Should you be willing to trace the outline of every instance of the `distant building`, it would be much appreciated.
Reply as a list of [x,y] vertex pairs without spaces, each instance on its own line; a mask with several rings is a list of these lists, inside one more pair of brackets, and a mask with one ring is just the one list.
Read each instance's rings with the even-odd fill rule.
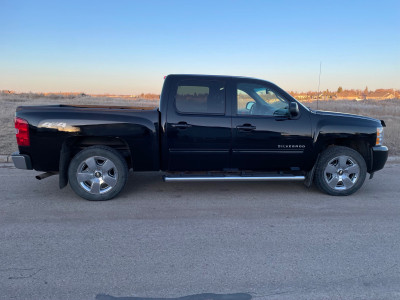
[[395,98],[394,94],[390,92],[386,91],[377,91],[369,93],[366,97],[366,99],[376,100],[380,100],[393,99]]
[[360,100],[364,100],[365,98],[364,96],[360,94],[355,91],[347,90],[337,93],[336,98],[336,99],[341,100],[355,100],[359,101]]
[[304,93],[299,93],[301,94],[294,94],[294,97],[299,100],[305,100],[310,98],[309,95],[308,95]]

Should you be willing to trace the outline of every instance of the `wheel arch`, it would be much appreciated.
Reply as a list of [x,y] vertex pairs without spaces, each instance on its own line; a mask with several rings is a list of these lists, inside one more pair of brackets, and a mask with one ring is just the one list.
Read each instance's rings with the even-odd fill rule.
[[68,138],[63,142],[60,153],[59,170],[59,185],[60,189],[64,188],[68,183],[68,169],[70,162],[74,156],[82,150],[88,147],[93,146],[107,146],[112,148],[118,151],[125,159],[129,169],[133,167],[133,163],[132,159],[131,150],[127,142],[123,139],[116,137],[109,137],[87,136],[82,137],[72,137]]
[[334,138],[318,142],[317,143],[318,153],[321,153],[330,147],[337,146],[342,146],[350,148],[358,152],[364,159],[367,166],[367,170],[370,171],[371,153],[370,148],[368,142],[360,138],[348,137],[342,138]]

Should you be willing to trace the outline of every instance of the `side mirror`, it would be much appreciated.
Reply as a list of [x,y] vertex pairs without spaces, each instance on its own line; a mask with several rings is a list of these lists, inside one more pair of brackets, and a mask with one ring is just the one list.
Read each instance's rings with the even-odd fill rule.
[[255,102],[247,102],[246,106],[246,110],[250,111],[253,106]]
[[299,115],[299,108],[297,103],[295,102],[290,102],[289,107],[289,113],[291,117],[295,117]]

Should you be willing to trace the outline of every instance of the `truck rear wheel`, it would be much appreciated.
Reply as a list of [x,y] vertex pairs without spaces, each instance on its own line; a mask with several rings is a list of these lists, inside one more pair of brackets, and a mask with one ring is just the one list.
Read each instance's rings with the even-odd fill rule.
[[119,194],[124,187],[126,183],[128,175],[128,168],[125,160],[120,153],[112,148],[104,146],[93,146],[85,149],[76,154],[69,165],[68,175],[69,183],[76,194],[85,199],[93,201],[99,201],[110,200]]
[[365,181],[367,169],[366,168],[366,164],[364,158],[356,151],[350,148],[341,146],[332,146],[325,150],[321,155],[316,168],[314,180],[317,187],[322,191],[330,195],[339,196],[343,196],[350,195],[359,190]]

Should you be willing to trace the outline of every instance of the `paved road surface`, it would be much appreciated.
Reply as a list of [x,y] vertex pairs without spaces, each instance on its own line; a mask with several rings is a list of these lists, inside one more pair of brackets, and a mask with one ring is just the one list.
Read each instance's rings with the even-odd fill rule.
[[132,175],[124,192],[116,200],[105,202],[88,202],[77,197],[69,188],[58,190],[58,177],[54,176],[42,181],[34,180],[35,171],[22,171],[3,164],[0,168],[0,299],[121,299],[174,298],[212,300],[287,299],[400,299],[400,165],[392,164],[380,172],[355,195],[341,198],[323,195],[314,188],[308,190],[300,183],[163,183],[158,172]]

